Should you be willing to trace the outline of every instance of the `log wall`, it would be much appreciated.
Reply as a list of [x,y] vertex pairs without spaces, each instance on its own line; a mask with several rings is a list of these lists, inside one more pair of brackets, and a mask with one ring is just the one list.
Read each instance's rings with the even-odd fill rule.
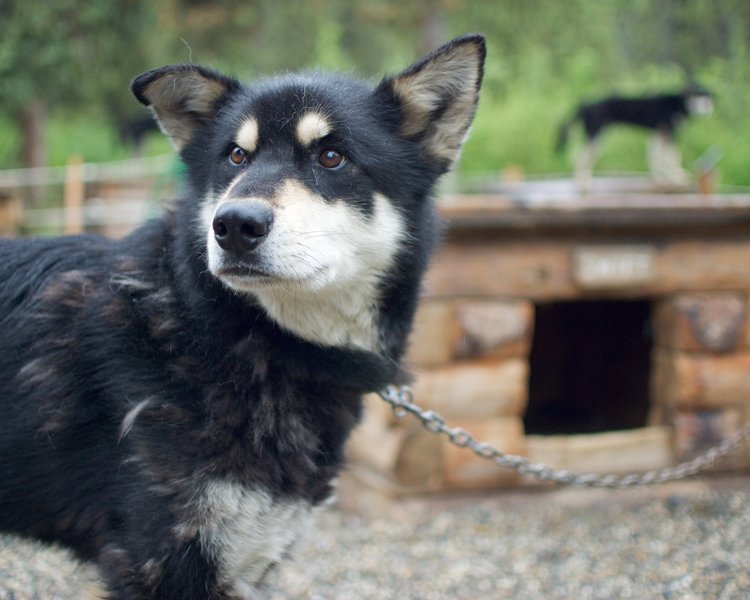
[[[645,203],[643,198],[589,198],[570,203],[537,203],[487,197],[458,198],[444,203],[442,209],[449,222],[446,240],[427,276],[423,301],[417,315],[407,360],[416,376],[413,386],[415,402],[442,414],[451,426],[462,427],[502,450],[565,469],[619,473],[663,467],[691,457],[737,429],[750,418],[750,328],[747,321],[750,286],[750,197],[662,196]],[[585,435],[526,436],[522,419],[528,402],[529,364],[536,305],[543,302],[644,298],[652,305],[652,332],[650,416],[642,428]],[[427,432],[411,416],[399,421],[376,395],[368,400],[365,421],[353,437],[349,450],[353,474],[362,481],[392,493],[491,488],[529,482]],[[724,463],[723,468],[747,468],[750,464],[749,446]]]

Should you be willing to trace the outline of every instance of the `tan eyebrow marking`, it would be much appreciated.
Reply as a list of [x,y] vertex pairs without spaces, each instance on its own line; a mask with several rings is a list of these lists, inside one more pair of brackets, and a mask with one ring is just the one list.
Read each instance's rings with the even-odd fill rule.
[[256,151],[259,134],[258,124],[255,118],[249,116],[243,123],[237,132],[235,139],[236,144],[249,153]]
[[332,126],[326,117],[318,112],[309,112],[302,117],[297,123],[296,136],[298,141],[303,147],[307,147],[313,142],[322,138],[329,134],[332,130]]

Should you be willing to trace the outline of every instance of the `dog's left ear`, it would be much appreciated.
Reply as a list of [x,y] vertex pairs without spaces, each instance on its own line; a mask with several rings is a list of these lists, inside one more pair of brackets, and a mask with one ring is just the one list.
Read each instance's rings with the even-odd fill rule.
[[398,104],[401,116],[401,134],[408,138],[416,140],[428,154],[447,170],[457,159],[475,113],[482,79],[486,49],[484,36],[477,34],[469,34],[455,39],[423,58],[395,77],[383,80],[376,90],[376,94],[384,95]]
[[214,118],[221,100],[234,90],[240,87],[239,82],[209,69],[197,65],[181,64],[164,67],[147,72],[135,78],[131,84],[131,91],[141,103],[151,108],[161,128],[170,139],[177,150],[181,150],[192,137],[195,129]]

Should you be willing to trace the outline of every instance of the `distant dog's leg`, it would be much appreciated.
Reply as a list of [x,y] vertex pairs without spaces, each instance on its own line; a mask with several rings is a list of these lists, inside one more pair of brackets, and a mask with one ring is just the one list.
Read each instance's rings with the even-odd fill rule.
[[682,166],[681,154],[674,142],[668,141],[665,147],[666,169],[668,180],[671,184],[682,186],[687,185],[690,180],[690,175]]
[[657,182],[661,181],[664,172],[663,161],[662,136],[658,132],[649,138],[647,145],[647,154],[650,172],[654,180]]
[[575,179],[580,189],[584,191],[590,188],[593,172],[594,165],[600,153],[601,145],[598,137],[587,140],[586,144],[577,157],[575,169]]
[[668,181],[667,170],[667,143],[663,133],[657,131],[650,139],[648,143],[648,158],[650,171],[653,178],[657,183],[665,183]]
[[681,167],[681,156],[679,150],[675,144],[673,138],[669,133],[659,132],[650,140],[648,151],[650,169],[654,179],[658,184],[683,186],[689,182],[689,174]]

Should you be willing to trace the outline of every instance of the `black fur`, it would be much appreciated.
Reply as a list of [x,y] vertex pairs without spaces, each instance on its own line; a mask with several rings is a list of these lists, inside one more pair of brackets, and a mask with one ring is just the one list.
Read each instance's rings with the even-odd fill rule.
[[[403,96],[393,93],[394,77],[373,90],[358,82],[319,73],[285,77],[247,87],[207,69],[187,65],[150,72],[134,80],[133,91],[142,102],[153,106],[165,129],[165,116],[179,120],[181,155],[189,170],[186,191],[164,217],[150,222],[120,241],[90,236],[0,242],[0,346],[0,528],[66,544],[99,564],[113,598],[215,599],[237,597],[219,574],[217,560],[200,542],[196,522],[197,503],[207,481],[218,480],[267,492],[274,500],[301,500],[314,506],[331,496],[331,481],[342,467],[344,442],[361,415],[361,395],[405,378],[400,365],[417,300],[420,279],[436,241],[440,225],[429,196],[436,179],[450,166],[443,156],[432,153],[419,135],[404,136]],[[380,274],[376,319],[382,345],[378,352],[349,346],[327,346],[303,339],[272,320],[252,295],[232,291],[206,269],[206,232],[199,227],[201,201],[212,191],[225,190],[237,172],[225,160],[234,126],[250,106],[259,121],[262,144],[242,193],[270,196],[280,180],[294,179],[332,203],[343,202],[370,219],[374,192],[389,198],[408,232],[388,272]],[[310,158],[295,146],[284,121],[310,108],[319,108],[345,131],[331,142],[348,158],[347,167],[333,176],[308,166]],[[187,75],[209,83],[198,99],[156,94],[149,85],[163,77]],[[481,36],[465,36],[437,53],[438,57],[462,47],[474,47],[477,94],[485,45]]]

